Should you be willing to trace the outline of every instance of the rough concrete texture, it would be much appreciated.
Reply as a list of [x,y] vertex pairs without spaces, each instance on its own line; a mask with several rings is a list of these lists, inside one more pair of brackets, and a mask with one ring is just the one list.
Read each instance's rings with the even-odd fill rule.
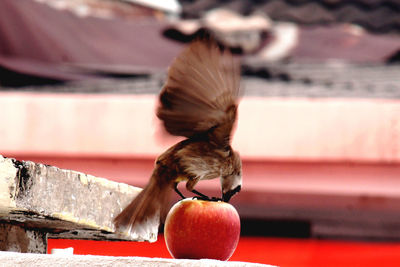
[[241,262],[225,262],[221,261],[204,259],[200,260],[192,260],[182,259],[178,260],[174,259],[149,258],[135,257],[116,257],[102,256],[80,255],[53,255],[31,254],[24,254],[9,252],[0,252],[0,258],[1,266],[41,266],[45,267],[52,266],[81,266],[85,267],[90,266],[132,266],[153,267],[162,266],[203,267],[209,267],[213,266],[218,267],[224,266],[231,267],[245,267],[271,266],[261,264]]
[[0,221],[18,223],[25,228],[34,229],[42,229],[57,237],[83,239],[104,239],[150,241],[156,241],[159,222],[152,222],[146,231],[134,232],[129,236],[122,234],[115,234],[112,220],[136,195],[142,189],[115,182],[74,171],[61,169],[28,161],[21,162],[10,158],[5,158],[0,155]]
[[47,233],[42,231],[28,230],[21,227],[17,225],[4,224],[0,224],[0,251],[9,251],[27,253],[40,253],[44,254],[47,253]]

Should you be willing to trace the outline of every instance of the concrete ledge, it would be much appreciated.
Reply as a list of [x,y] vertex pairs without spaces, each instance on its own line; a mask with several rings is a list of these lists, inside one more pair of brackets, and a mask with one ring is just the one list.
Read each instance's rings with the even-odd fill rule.
[[5,158],[0,155],[0,219],[2,223],[20,226],[25,229],[31,229],[48,233],[54,237],[79,239],[155,241],[157,237],[158,224],[150,225],[148,230],[139,233],[134,233],[130,236],[115,234],[112,220],[136,195],[142,189],[121,183],[114,182],[82,173],[27,161],[19,161],[9,158]]
[[9,252],[0,252],[0,258],[1,266],[41,266],[45,267],[52,266],[85,266],[83,267],[92,266],[136,266],[149,267],[164,266],[201,267],[210,266],[247,267],[270,266],[261,264],[240,262],[223,262],[221,261],[204,259],[200,260],[188,260],[184,259],[180,260],[155,258],[131,257],[116,257],[102,256],[80,255],[55,255],[29,254],[24,254]]

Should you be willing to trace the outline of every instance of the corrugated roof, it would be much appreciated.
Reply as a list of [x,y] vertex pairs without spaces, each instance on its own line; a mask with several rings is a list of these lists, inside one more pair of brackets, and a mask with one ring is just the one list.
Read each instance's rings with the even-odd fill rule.
[[363,65],[359,66],[355,65],[297,64],[288,64],[286,65],[272,65],[268,67],[264,66],[263,69],[270,72],[265,74],[269,79],[264,79],[257,75],[250,75],[244,78],[245,91],[247,95],[252,95],[272,97],[274,96],[293,97],[328,98],[336,97],[347,98],[377,98],[400,99],[400,65]]
[[[354,65],[300,64],[272,64],[263,66],[259,69],[249,69],[245,66],[242,81],[246,96],[285,97],[328,98],[373,98],[400,99],[400,65]],[[56,86],[52,85],[44,86],[30,86],[18,88],[19,91],[61,92],[84,93],[97,93],[158,94],[164,83],[166,73],[160,73],[151,76],[139,78],[94,80],[92,81],[74,82]],[[2,90],[16,90],[9,87]]]

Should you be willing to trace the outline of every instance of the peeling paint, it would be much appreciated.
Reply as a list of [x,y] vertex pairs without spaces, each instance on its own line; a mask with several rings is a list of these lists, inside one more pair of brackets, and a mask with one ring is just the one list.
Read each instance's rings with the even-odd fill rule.
[[6,213],[10,210],[16,208],[15,198],[16,192],[15,179],[17,172],[17,170],[13,164],[11,159],[7,159],[0,155],[0,213]]
[[30,179],[30,175],[28,170],[28,166],[23,162],[13,159],[12,160],[12,161],[16,169],[18,170],[16,176],[17,176],[16,193],[16,197],[19,198],[23,196],[21,195],[25,195],[32,185],[32,179]]

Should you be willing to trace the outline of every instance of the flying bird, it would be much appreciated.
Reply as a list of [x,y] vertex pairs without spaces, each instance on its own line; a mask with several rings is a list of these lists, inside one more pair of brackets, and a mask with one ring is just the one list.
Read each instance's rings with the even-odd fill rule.
[[231,148],[231,135],[236,120],[240,90],[240,67],[229,51],[220,49],[216,43],[210,39],[201,39],[193,42],[177,56],[169,68],[166,82],[160,93],[156,115],[161,120],[166,131],[172,135],[187,138],[169,148],[156,159],[154,169],[147,185],[113,221],[117,229],[127,229],[129,233],[136,225],[144,223],[153,216],[164,217],[167,212],[170,192],[175,190],[182,198],[186,198],[178,189],[178,183],[186,181],[186,189],[196,194],[198,198],[211,199],[195,189],[196,184],[202,180],[220,178],[222,194],[222,200],[228,202],[233,195],[240,191],[242,183],[242,166],[239,153]]

